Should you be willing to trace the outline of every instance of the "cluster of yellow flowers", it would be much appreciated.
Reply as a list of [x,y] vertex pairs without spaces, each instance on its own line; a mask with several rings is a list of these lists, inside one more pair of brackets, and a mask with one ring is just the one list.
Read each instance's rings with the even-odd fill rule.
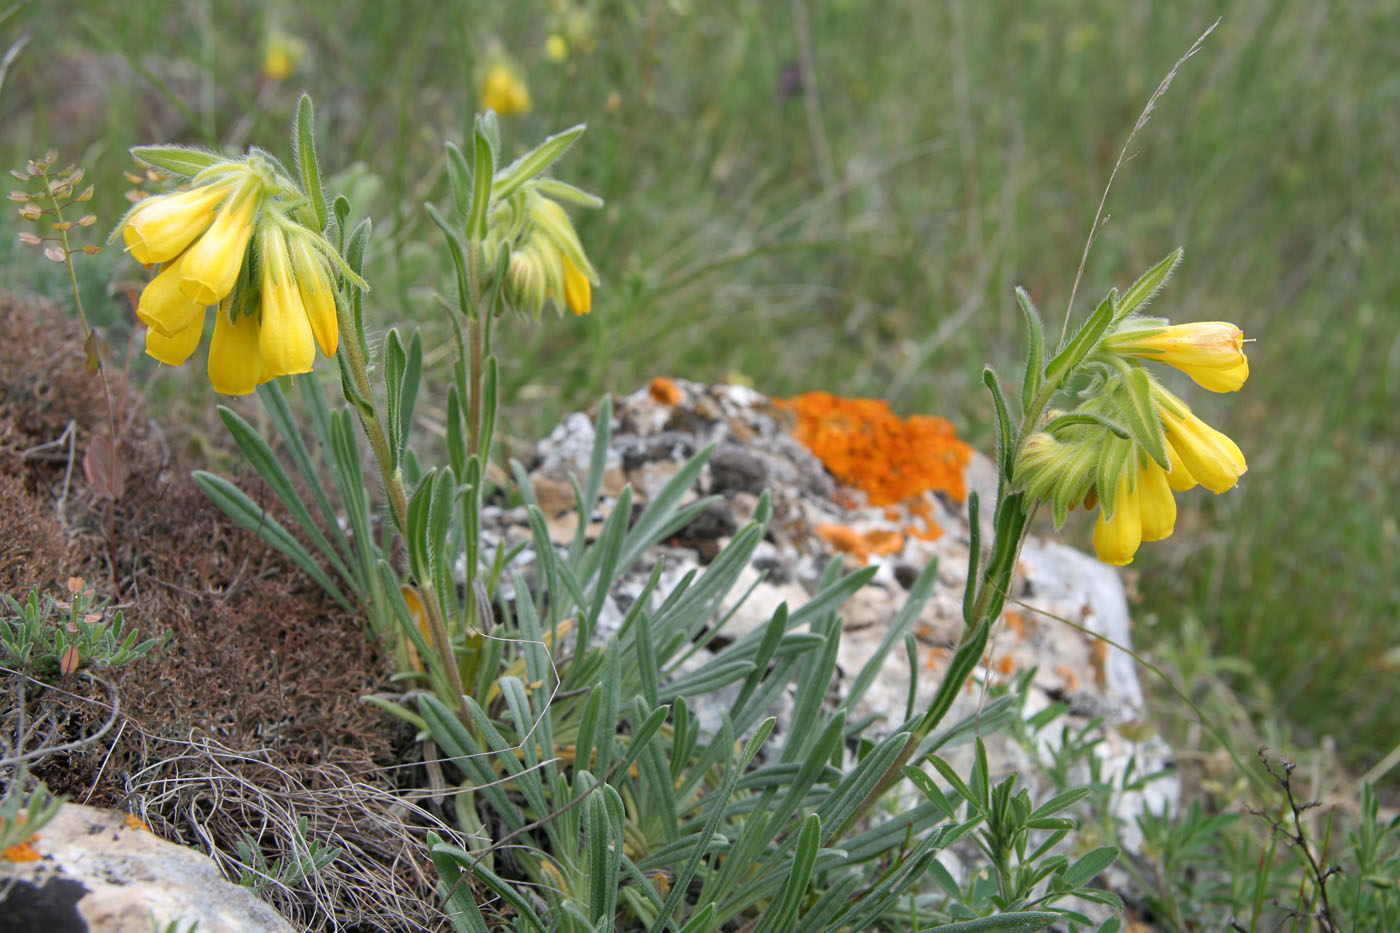
[[200,344],[207,306],[219,306],[208,356],[208,376],[216,392],[243,396],[277,375],[311,372],[317,345],[326,356],[334,355],[338,342],[336,296],[328,243],[289,214],[301,196],[262,157],[252,155],[242,160],[219,161],[195,175],[190,188],[138,201],[118,228],[131,255],[144,265],[160,264],[160,270],[142,292],[136,314],[147,325],[146,352],[161,363],[184,365]]
[[517,194],[493,205],[485,247],[487,266],[493,265],[501,247],[509,247],[510,255],[504,283],[509,305],[537,319],[545,302],[551,300],[560,308],[566,307],[575,315],[587,315],[591,309],[592,287],[598,277],[567,214],[561,205],[542,190],[545,186],[559,184],[546,179],[527,182]]
[[1056,431],[1044,430],[1028,436],[1016,464],[1016,479],[1034,499],[1052,502],[1059,522],[1068,509],[1082,502],[1086,508],[1100,507],[1092,539],[1100,560],[1113,565],[1130,564],[1142,542],[1163,540],[1174,532],[1177,510],[1174,494],[1200,485],[1218,494],[1233,488],[1247,468],[1243,454],[1232,440],[1197,417],[1183,401],[1144,372],[1153,419],[1144,428],[1159,453],[1155,456],[1139,436],[1124,438],[1107,429],[1106,423],[1130,424],[1136,405],[1127,384],[1140,359],[1161,362],[1183,371],[1204,388],[1216,392],[1238,391],[1249,375],[1243,335],[1235,325],[1223,322],[1203,322],[1171,326],[1158,319],[1130,318],[1104,340],[1095,356],[1111,373],[1109,384],[1075,412],[1104,422],[1077,421]]

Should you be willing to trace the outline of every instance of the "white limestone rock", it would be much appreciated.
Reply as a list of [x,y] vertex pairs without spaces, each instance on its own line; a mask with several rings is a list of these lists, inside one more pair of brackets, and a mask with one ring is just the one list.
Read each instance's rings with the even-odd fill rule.
[[174,923],[176,929],[230,933],[293,933],[293,927],[249,889],[224,880],[213,860],[196,851],[160,839],[121,813],[70,803],[41,832],[33,845],[42,858],[33,862],[0,862],[0,930],[58,933],[150,933]]

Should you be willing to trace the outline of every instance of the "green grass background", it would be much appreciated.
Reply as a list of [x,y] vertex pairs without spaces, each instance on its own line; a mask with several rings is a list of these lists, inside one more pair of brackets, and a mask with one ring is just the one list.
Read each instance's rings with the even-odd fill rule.
[[[577,121],[591,127],[559,172],[608,200],[577,223],[604,281],[590,316],[500,329],[511,436],[532,440],[564,413],[662,374],[711,382],[743,377],[773,395],[816,389],[887,398],[899,411],[942,413],[985,450],[991,443],[988,400],[979,380],[984,361],[1012,377],[1023,345],[1012,287],[1024,284],[1057,332],[1100,194],[1123,142],[1158,80],[1217,16],[1223,21],[1162,100],[1117,180],[1073,311],[1078,315],[1181,243],[1187,260],[1153,311],[1177,320],[1232,320],[1250,336],[1251,381],[1229,398],[1178,390],[1244,449],[1251,469],[1231,495],[1188,494],[1174,539],[1144,548],[1135,564],[1140,639],[1170,655],[1183,631],[1207,631],[1219,655],[1240,659],[1256,710],[1295,725],[1299,743],[1333,735],[1352,764],[1366,768],[1398,743],[1400,418],[1400,253],[1396,246],[1400,201],[1400,3],[1263,0],[1216,2],[829,0],[601,0],[595,3],[163,2],[20,4],[0,23],[0,52],[27,37],[0,88],[0,163],[13,168],[53,145],[88,169],[103,230],[120,216],[128,146],[161,141],[288,152],[286,133],[300,90],[316,98],[323,164],[375,225],[371,328],[420,321],[430,332],[442,329],[435,293],[451,289],[422,201],[445,202],[441,140],[461,141],[477,106],[475,82],[493,44],[514,53],[528,75],[535,111],[504,122],[509,152]],[[83,265],[83,290],[116,347],[130,334],[115,296],[138,270],[113,249]],[[0,259],[5,284],[65,295],[66,280],[7,232]],[[306,43],[296,74],[281,84],[260,77],[261,42],[274,24]],[[136,363],[137,377],[152,393],[187,394],[203,377],[197,365],[171,372]],[[571,13],[591,34],[562,65],[545,59],[544,41]],[[1086,527],[1068,533],[1087,547]]]

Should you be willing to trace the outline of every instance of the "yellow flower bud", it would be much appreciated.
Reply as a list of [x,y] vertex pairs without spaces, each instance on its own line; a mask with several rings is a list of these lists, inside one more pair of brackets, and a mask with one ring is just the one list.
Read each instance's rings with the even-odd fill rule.
[[1106,340],[1105,346],[1113,352],[1166,363],[1184,372],[1205,389],[1215,392],[1237,391],[1247,379],[1249,372],[1247,358],[1243,352],[1243,335],[1239,328],[1227,322],[1198,322],[1164,327],[1149,327],[1115,334]]
[[580,316],[588,314],[591,309],[591,286],[586,276],[575,266],[566,253],[561,253],[562,259],[565,303],[574,314]]
[[1198,482],[1191,474],[1182,461],[1180,456],[1169,442],[1166,446],[1171,469],[1167,474],[1168,486],[1174,492],[1185,492],[1197,486]]
[[335,296],[330,280],[324,257],[303,241],[295,240],[291,248],[292,265],[301,300],[318,346],[327,358],[335,355],[338,345],[338,322]]
[[212,386],[217,393],[228,395],[245,395],[253,392],[260,383],[267,380],[263,377],[264,368],[259,353],[259,324],[256,315],[239,314],[236,321],[230,322],[228,307],[220,306],[216,313],[216,322],[210,345],[208,363],[208,375]]
[[561,63],[567,59],[569,54],[568,42],[561,36],[556,33],[548,35],[545,45],[546,56],[551,62]]
[[233,288],[244,260],[254,227],[254,219],[260,199],[249,192],[240,192],[225,204],[205,233],[191,246],[184,256],[182,290],[186,297],[202,305],[214,304],[222,300]]
[[1137,479],[1140,508],[1141,532],[1142,540],[1149,542],[1163,540],[1172,535],[1177,515],[1177,507],[1168,479],[1168,473],[1150,459],[1145,458],[1145,465],[1139,470]]
[[183,255],[173,261],[166,264],[159,274],[143,289],[138,303],[137,316],[150,329],[167,338],[188,330],[195,321],[202,321],[205,306],[188,299],[181,290]]
[[262,315],[258,338],[258,352],[269,376],[311,372],[316,350],[313,331],[292,273],[284,237],[281,231],[270,225],[260,236],[262,283],[261,293]]
[[1108,565],[1121,566],[1131,563],[1142,541],[1143,532],[1139,489],[1129,489],[1129,470],[1125,470],[1117,482],[1113,517],[1106,520],[1101,507],[1093,534],[1093,543],[1099,559]]
[[183,330],[169,335],[163,334],[153,327],[148,327],[145,340],[146,354],[162,363],[173,366],[183,365],[194,353],[198,346],[203,333],[203,313]]
[[207,230],[215,218],[215,211],[229,193],[228,185],[212,184],[185,191],[147,198],[138,203],[126,220],[122,230],[123,239],[132,255],[137,261],[147,265],[169,261],[179,255],[198,237]]

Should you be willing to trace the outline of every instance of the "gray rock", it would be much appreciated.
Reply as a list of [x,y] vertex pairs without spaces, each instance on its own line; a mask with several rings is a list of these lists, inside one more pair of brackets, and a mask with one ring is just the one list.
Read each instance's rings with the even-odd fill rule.
[[69,803],[40,833],[34,847],[42,857],[33,862],[0,861],[0,931],[60,933],[151,933],[173,923],[178,930],[218,931],[222,933],[292,933],[293,927],[250,890],[225,880],[212,860],[197,851],[159,839],[139,824],[129,825],[125,814]]
[[[667,571],[653,600],[660,601],[688,570],[702,568],[754,512],[760,492],[768,492],[773,510],[767,536],[723,607],[735,610],[723,634],[734,639],[765,624],[781,602],[795,609],[812,597],[821,570],[834,558],[858,568],[862,557],[835,552],[830,542],[833,526],[898,545],[863,558],[878,566],[875,577],[842,608],[844,628],[833,695],[845,696],[851,681],[876,651],[920,570],[937,560],[937,578],[930,598],[910,630],[918,642],[918,668],[912,671],[900,647],[885,657],[880,674],[853,710],[853,717],[878,716],[875,732],[893,730],[903,719],[913,674],[917,709],[928,705],[964,629],[961,610],[970,539],[966,506],[932,493],[913,503],[943,530],[933,541],[905,531],[920,522],[905,508],[867,507],[859,490],[839,489],[819,461],[790,434],[791,415],[751,388],[702,385],[676,380],[679,398],[669,405],[645,389],[615,401],[609,465],[620,465],[640,506],[688,457],[709,443],[717,447],[691,494],[718,496],[720,503],[663,549],[647,554],[613,590],[617,606],[631,606],[662,551]],[[1132,658],[1101,639],[1131,647],[1128,607],[1121,581],[1115,571],[1071,547],[1032,536],[1024,546],[1015,590],[978,670],[945,722],[977,713],[993,686],[1032,671],[1024,714],[1029,716],[1057,701],[1068,705],[1067,721],[1077,729],[1095,720],[1100,774],[1110,782],[1133,767],[1137,775],[1162,768],[1171,753],[1158,739],[1137,740],[1145,703]],[[584,469],[595,432],[586,416],[573,414],[540,445],[532,480],[538,487],[561,480],[566,465]],[[1178,793],[1174,778],[1120,796],[1112,805],[1128,842],[1136,834],[1135,817],[1147,805],[1156,810]],[[995,465],[978,454],[965,471],[965,486],[979,493],[983,542],[990,541],[997,484]],[[1018,771],[1031,782],[1035,755],[1002,733],[987,737],[989,757],[998,772]],[[716,721],[726,697],[694,698],[692,705],[703,722]],[[587,531],[593,535],[614,501],[605,496]],[[562,513],[551,520],[571,534],[578,517]],[[520,533],[507,527],[488,529],[489,536],[513,541]],[[1043,734],[1038,757],[1052,756],[1057,739]],[[963,748],[948,751],[957,768]]]

